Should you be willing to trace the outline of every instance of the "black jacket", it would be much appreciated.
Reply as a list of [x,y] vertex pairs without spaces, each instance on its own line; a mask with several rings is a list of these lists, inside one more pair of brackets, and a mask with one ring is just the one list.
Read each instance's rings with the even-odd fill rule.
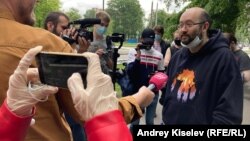
[[227,42],[219,30],[213,30],[210,34],[209,40],[201,49],[198,53],[193,54],[186,48],[180,49],[171,59],[167,73],[169,77],[166,90],[166,95],[163,107],[163,120],[165,124],[241,124],[242,119],[243,101],[243,86],[241,76],[232,52],[229,50]]

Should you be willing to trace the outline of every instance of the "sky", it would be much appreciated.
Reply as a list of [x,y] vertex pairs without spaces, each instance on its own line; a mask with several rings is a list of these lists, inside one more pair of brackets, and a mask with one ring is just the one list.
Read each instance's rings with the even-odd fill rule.
[[[62,3],[62,10],[67,11],[68,9],[73,7],[74,8],[78,9],[80,11],[81,15],[83,15],[87,9],[97,8],[102,9],[103,5],[103,0],[60,0]],[[153,8],[155,11],[157,3],[158,1],[158,9],[165,9],[166,11],[165,5],[162,1],[164,0],[139,0],[140,4],[146,15],[150,15],[149,14],[151,10],[151,5],[152,1],[154,2],[153,4]],[[103,7],[107,8],[107,4],[106,6],[108,0],[104,0],[105,2],[105,6]]]

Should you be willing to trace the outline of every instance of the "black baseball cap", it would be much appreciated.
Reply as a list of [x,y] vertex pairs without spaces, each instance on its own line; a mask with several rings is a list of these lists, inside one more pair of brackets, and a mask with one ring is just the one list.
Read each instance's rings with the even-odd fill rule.
[[154,42],[155,37],[155,33],[153,29],[149,28],[147,28],[143,30],[141,36],[142,39],[143,37],[144,42]]

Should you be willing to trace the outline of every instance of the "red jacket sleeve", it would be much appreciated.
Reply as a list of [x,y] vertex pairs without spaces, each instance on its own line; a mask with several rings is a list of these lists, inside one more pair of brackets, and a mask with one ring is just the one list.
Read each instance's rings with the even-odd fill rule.
[[88,141],[132,141],[132,136],[128,128],[122,115],[121,111],[117,110],[115,110],[97,116],[93,118],[85,123],[85,128],[87,136]]
[[21,117],[16,115],[9,110],[7,105],[6,100],[5,100],[3,104],[0,108],[0,141],[23,141],[27,132],[28,127],[29,128],[31,120],[34,114],[34,108],[31,116]]

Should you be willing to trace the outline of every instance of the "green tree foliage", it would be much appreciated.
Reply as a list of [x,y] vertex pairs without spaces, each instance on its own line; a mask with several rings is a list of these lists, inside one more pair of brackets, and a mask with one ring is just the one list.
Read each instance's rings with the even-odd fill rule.
[[165,37],[169,40],[173,40],[173,34],[177,29],[177,27],[179,22],[179,18],[181,14],[179,13],[173,13],[173,15],[172,13],[170,17],[170,14],[165,20],[164,28],[165,30],[164,37]]
[[[237,17],[238,17],[240,11],[239,10],[238,5],[237,7],[238,0],[222,0],[218,1],[214,0],[213,1],[205,0],[194,0],[190,5],[190,7],[194,6],[198,6],[203,7],[207,10],[210,15],[213,21],[213,23],[212,27],[215,28],[221,29],[222,31],[226,31],[235,33]],[[197,5],[196,3],[201,3]]]
[[240,14],[238,18],[237,17],[237,22],[236,33],[235,33],[238,38],[241,42],[250,44],[250,4],[249,0],[242,0],[238,5],[240,10]]
[[[163,10],[158,10],[156,14],[156,11],[153,11],[152,18],[152,25],[149,21],[148,26],[148,27],[152,27],[151,28],[155,26],[156,25],[164,25],[165,21],[165,19],[170,15],[168,14]],[[149,18],[150,20],[150,15]],[[156,19],[157,16],[157,21]]]
[[42,0],[38,2],[35,8],[36,21],[35,26],[39,27],[43,27],[44,20],[48,13],[52,11],[59,11],[60,7],[60,0]]
[[74,8],[70,8],[69,10],[65,12],[66,14],[70,19],[70,21],[72,21],[82,18],[82,17],[78,9]]
[[189,7],[196,6],[204,7],[208,12],[211,16],[213,23],[212,28],[215,28],[220,29],[224,32],[228,32],[235,33],[238,38],[239,41],[243,41],[247,39],[248,36],[249,38],[249,31],[247,30],[247,26],[250,19],[247,15],[249,15],[249,10],[247,13],[247,6],[249,2],[249,0],[222,0],[218,1],[214,0],[193,0],[189,6]]
[[166,13],[164,10],[158,10],[157,13],[157,21],[155,20],[156,18],[156,14],[155,12],[157,11],[153,11],[153,18],[152,16],[153,25],[149,25],[150,23],[149,21],[148,26],[149,27],[153,28],[156,25],[162,25],[164,28],[164,37],[162,37],[168,40],[171,40],[172,38],[172,33],[177,30],[177,26],[179,18],[179,16],[180,14],[173,13],[173,14]]
[[[239,40],[245,41],[249,42],[250,41],[249,36],[250,38],[250,9],[250,4],[249,0],[164,0],[165,4],[168,9],[174,2],[177,6],[179,6],[185,2],[190,2],[189,4],[186,8],[191,7],[195,7],[195,6],[204,8],[210,15],[213,21],[212,29],[213,28],[221,29],[224,32],[230,32],[235,33]],[[173,14],[169,20],[164,24],[169,25],[174,24],[177,22],[175,20],[171,20],[171,19],[175,19],[176,14]],[[178,14],[180,15],[185,9],[185,8],[180,12]]]
[[143,20],[144,14],[138,0],[109,0],[107,4],[108,6],[107,11],[111,16],[113,23],[112,21],[112,26],[113,32],[125,33],[127,38],[133,38],[137,37],[137,33],[138,35],[142,30],[144,26],[143,24]]
[[95,18],[96,9],[90,9],[88,10],[87,10],[83,16],[85,17],[83,18]]
[[169,10],[170,7],[174,4],[176,8],[180,8],[180,6],[186,2],[190,2],[192,0],[164,0],[164,2],[166,6],[167,9]]

